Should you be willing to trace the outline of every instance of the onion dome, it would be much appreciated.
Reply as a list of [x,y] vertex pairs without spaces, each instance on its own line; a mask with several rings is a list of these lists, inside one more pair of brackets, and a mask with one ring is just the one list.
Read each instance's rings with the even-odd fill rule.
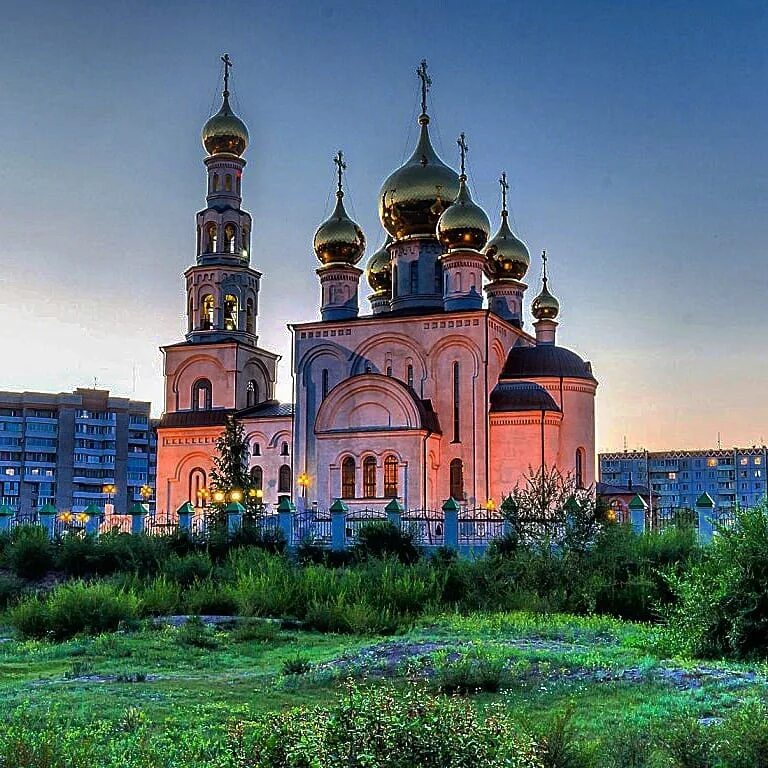
[[201,136],[203,145],[210,155],[225,153],[241,156],[248,146],[249,136],[247,128],[243,121],[234,114],[229,104],[229,92],[228,87],[229,73],[232,63],[229,57],[226,53],[221,59],[224,63],[224,78],[223,101],[219,112],[209,118],[203,127]]
[[385,242],[371,257],[368,262],[366,270],[366,276],[369,284],[374,293],[379,294],[390,293],[392,284],[391,259],[388,249],[388,247],[393,241],[392,237],[388,235]]
[[463,132],[458,141],[461,153],[461,173],[459,177],[459,191],[453,203],[443,212],[438,221],[436,231],[437,236],[441,243],[451,250],[463,248],[480,251],[490,236],[490,222],[483,209],[472,201],[467,182],[465,169],[466,153],[468,149]]
[[338,186],[336,194],[337,200],[335,208],[332,214],[317,230],[314,236],[313,246],[318,259],[323,265],[336,264],[355,265],[362,257],[365,247],[365,238],[361,229],[348,215],[344,207],[343,201],[342,174],[346,166],[343,160],[343,155],[340,150],[334,160],[338,167]]
[[423,62],[417,73],[422,80],[422,112],[418,119],[420,130],[419,141],[411,157],[384,181],[379,194],[379,217],[386,231],[397,240],[412,236],[423,236],[434,238],[437,221],[444,210],[457,196],[459,189],[458,174],[441,160],[432,146],[428,129],[430,119],[426,112],[426,94],[430,81],[426,74],[426,63]]
[[553,320],[558,316],[560,307],[557,298],[549,292],[547,284],[546,263],[546,252],[542,252],[543,265],[542,289],[538,296],[533,300],[531,310],[534,317],[538,320],[546,319]]
[[506,196],[509,185],[506,180],[506,174],[502,173],[500,181],[502,192],[502,200],[501,223],[498,231],[487,243],[483,252],[486,257],[485,272],[487,277],[491,280],[501,280],[510,279],[519,280],[524,277],[530,264],[530,256],[526,245],[516,237],[509,226]]
[[528,346],[519,344],[509,351],[505,364],[499,377],[500,382],[512,380],[529,380],[541,377],[576,378],[595,381],[590,363],[584,360],[574,352],[566,348],[553,345],[542,345]]

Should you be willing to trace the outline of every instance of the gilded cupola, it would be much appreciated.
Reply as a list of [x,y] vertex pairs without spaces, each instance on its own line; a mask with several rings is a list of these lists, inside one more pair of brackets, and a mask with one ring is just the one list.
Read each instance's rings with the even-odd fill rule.
[[556,297],[549,292],[548,287],[548,281],[546,267],[547,258],[545,250],[542,254],[543,266],[542,289],[533,301],[531,309],[533,316],[538,320],[552,320],[556,319],[559,313],[560,305]]
[[210,155],[225,153],[241,156],[248,146],[249,136],[247,128],[243,121],[233,113],[229,103],[229,69],[233,65],[227,54],[221,58],[224,63],[224,85],[222,105],[218,113],[209,118],[203,127],[201,135],[203,145]]
[[430,119],[427,113],[427,94],[431,81],[427,74],[426,60],[422,62],[416,73],[421,81],[422,96],[421,103],[421,113],[418,119],[420,130],[418,143],[411,157],[385,180],[379,194],[379,216],[386,231],[396,240],[416,236],[434,237],[436,224],[441,214],[456,197],[459,191],[458,175],[440,159],[432,145],[428,128]]
[[366,270],[366,275],[369,285],[375,294],[387,294],[391,292],[392,284],[392,277],[391,258],[388,247],[393,241],[392,236],[388,235],[385,242],[371,257],[368,262]]
[[514,235],[508,223],[507,194],[509,187],[506,178],[506,173],[502,173],[500,181],[502,192],[502,199],[501,222],[498,232],[487,242],[483,252],[486,257],[485,271],[488,278],[493,281],[509,279],[520,280],[525,276],[530,264],[530,256],[526,245]]
[[365,237],[359,226],[348,216],[343,203],[343,171],[347,168],[343,158],[343,154],[340,149],[333,161],[337,166],[337,173],[338,177],[335,208],[331,216],[319,226],[315,234],[313,246],[318,259],[323,265],[336,264],[356,265],[362,257],[365,247]]
[[439,241],[450,250],[467,249],[479,251],[483,248],[490,234],[490,222],[483,209],[472,200],[467,183],[466,168],[466,154],[468,149],[463,132],[458,140],[461,156],[461,173],[459,177],[459,191],[454,201],[441,215],[437,223],[436,232]]

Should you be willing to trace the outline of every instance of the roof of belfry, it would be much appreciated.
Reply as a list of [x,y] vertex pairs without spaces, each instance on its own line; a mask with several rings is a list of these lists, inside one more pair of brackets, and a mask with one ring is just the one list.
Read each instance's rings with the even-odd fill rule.
[[535,346],[519,346],[511,348],[499,379],[527,379],[533,377],[552,377],[579,378],[595,381],[590,363],[583,360],[575,353],[565,348],[549,344],[539,344]]

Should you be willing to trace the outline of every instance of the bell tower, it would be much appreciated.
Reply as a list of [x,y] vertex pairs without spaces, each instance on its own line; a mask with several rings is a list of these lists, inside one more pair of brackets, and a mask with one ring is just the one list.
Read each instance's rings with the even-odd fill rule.
[[252,218],[242,207],[242,179],[246,161],[242,155],[248,147],[249,135],[245,123],[233,112],[229,102],[231,58],[224,54],[222,103],[218,112],[208,119],[202,130],[202,142],[207,154],[204,161],[207,173],[206,207],[196,214],[196,262],[185,271],[187,325],[185,342],[164,347],[166,391],[165,396],[165,413],[239,410],[273,398],[278,356],[258,347],[257,322],[261,274],[251,267]]

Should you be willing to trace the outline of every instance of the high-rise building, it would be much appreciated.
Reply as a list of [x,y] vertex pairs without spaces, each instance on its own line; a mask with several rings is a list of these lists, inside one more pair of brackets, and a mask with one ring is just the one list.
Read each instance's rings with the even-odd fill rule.
[[754,506],[768,495],[768,448],[764,446],[742,448],[701,450],[641,451],[628,451],[599,454],[599,478],[601,482],[616,486],[647,486],[651,488],[653,503],[659,510],[694,509],[697,500],[704,492],[708,493],[719,510],[728,510],[737,505],[744,507]]
[[46,504],[52,504],[59,510],[81,511],[91,504],[103,507],[110,505],[116,513],[124,513],[136,501],[142,501],[142,486],[153,486],[156,463],[156,437],[150,415],[150,404],[112,396],[104,390],[78,388],[72,393],[0,392],[0,501],[23,515],[30,515]]

